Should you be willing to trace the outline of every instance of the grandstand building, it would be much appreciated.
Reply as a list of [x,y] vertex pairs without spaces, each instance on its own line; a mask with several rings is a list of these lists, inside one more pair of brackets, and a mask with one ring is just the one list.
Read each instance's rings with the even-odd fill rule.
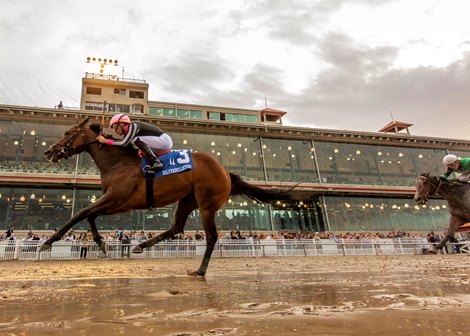
[[[219,230],[287,231],[419,231],[442,230],[448,218],[445,200],[433,199],[426,205],[415,205],[413,201],[414,183],[420,172],[442,173],[442,157],[449,151],[463,157],[470,156],[470,141],[417,136],[404,132],[411,125],[394,121],[376,133],[288,126],[281,123],[286,112],[268,108],[257,110],[148,100],[149,85],[145,81],[87,72],[83,78],[80,108],[0,105],[0,230],[12,227],[16,230],[51,230],[62,225],[78,210],[96,201],[101,195],[98,171],[88,154],[84,153],[56,165],[48,163],[42,153],[62,135],[65,129],[88,117],[93,122],[100,122],[104,112],[105,125],[116,112],[128,113],[132,120],[153,123],[172,135],[175,149],[186,149],[210,153],[230,171],[239,175],[251,183],[264,187],[294,187],[312,195],[309,202],[292,203],[281,201],[273,205],[257,204],[242,198],[232,198],[218,214],[217,223]],[[102,230],[126,229],[158,231],[169,228],[174,209],[174,205],[162,208],[97,218],[98,228]],[[187,230],[201,229],[197,211],[188,219]],[[88,229],[85,221],[77,224],[76,229]]]

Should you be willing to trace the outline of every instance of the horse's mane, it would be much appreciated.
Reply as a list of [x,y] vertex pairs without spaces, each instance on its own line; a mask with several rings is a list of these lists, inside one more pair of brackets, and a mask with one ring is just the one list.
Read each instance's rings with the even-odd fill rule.
[[[117,150],[127,152],[134,152],[135,154],[136,150],[130,145],[125,147],[119,146],[108,146],[106,147],[113,150]],[[89,125],[89,129],[94,132],[97,136],[100,134],[101,128],[101,124],[97,123],[93,123]],[[111,138],[113,137],[108,137]]]
[[466,182],[462,182],[455,180],[449,180],[445,178],[435,175],[433,175],[429,173],[421,173],[420,176],[428,179],[432,179],[436,181],[435,182],[439,183],[439,182],[445,185],[457,187],[461,186],[468,187],[470,184],[470,183]]
[[97,136],[100,133],[101,129],[101,125],[97,123],[93,123],[89,125],[89,127]]

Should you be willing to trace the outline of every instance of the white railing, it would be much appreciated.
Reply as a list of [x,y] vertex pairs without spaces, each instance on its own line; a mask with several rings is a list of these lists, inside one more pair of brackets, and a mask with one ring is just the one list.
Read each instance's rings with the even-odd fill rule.
[[[326,239],[318,240],[307,239],[301,240],[286,240],[282,239],[276,240],[221,240],[217,242],[212,257],[259,257],[282,256],[339,256],[362,255],[410,255],[421,254],[431,245],[424,239],[396,239],[330,240]],[[0,259],[36,260],[45,259],[72,260],[84,258],[93,259],[108,257],[112,259],[131,258],[135,259],[150,258],[183,258],[203,256],[206,246],[205,241],[193,241],[177,240],[161,242],[146,250],[141,254],[135,254],[131,252],[133,247],[139,244],[139,241],[133,241],[129,244],[123,244],[119,242],[108,242],[106,255],[102,253],[94,242],[84,244],[78,241],[61,241],[54,243],[50,251],[39,253],[40,244],[35,241],[6,240],[0,242]],[[470,241],[459,243],[461,253],[468,253],[470,249]]]

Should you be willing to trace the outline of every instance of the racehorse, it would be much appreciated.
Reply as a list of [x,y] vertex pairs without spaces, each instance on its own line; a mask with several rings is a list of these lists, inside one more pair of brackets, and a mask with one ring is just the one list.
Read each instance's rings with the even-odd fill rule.
[[448,202],[448,210],[450,214],[449,227],[444,237],[436,246],[433,246],[426,252],[436,254],[438,250],[443,248],[448,241],[452,238],[454,234],[461,226],[470,221],[470,186],[468,183],[452,182],[437,176],[433,176],[428,173],[423,173],[416,179],[416,190],[414,198],[415,202],[424,204],[431,196],[440,195]]
[[[278,200],[297,200],[299,195],[292,189],[275,189],[261,188],[245,182],[237,175],[228,172],[218,161],[208,154],[198,152],[192,154],[193,169],[176,174],[168,175],[157,178],[153,186],[153,192],[156,208],[178,202],[171,228],[157,236],[141,243],[133,249],[132,253],[142,253],[144,248],[148,248],[161,241],[172,238],[183,231],[187,219],[191,212],[198,209],[206,237],[206,249],[199,270],[188,274],[204,276],[218,236],[215,220],[216,213],[232,195],[241,195],[258,202],[268,203]],[[88,118],[66,131],[60,140],[51,145],[44,154],[52,164],[82,152],[89,152],[100,172],[103,195],[94,203],[80,210],[41,246],[40,251],[50,250],[53,242],[57,241],[78,222],[84,219],[88,221],[93,235],[93,239],[105,254],[105,244],[96,227],[95,220],[98,216],[108,215],[146,208],[146,180],[142,173],[140,160],[135,149],[109,145],[100,145],[96,138],[100,132],[100,124],[87,125]]]

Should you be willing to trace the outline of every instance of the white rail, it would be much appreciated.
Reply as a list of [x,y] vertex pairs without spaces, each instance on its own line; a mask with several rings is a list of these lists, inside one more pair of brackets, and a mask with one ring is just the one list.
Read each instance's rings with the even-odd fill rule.
[[[324,256],[377,255],[405,255],[422,254],[424,250],[432,246],[424,239],[400,239],[350,240],[330,240],[326,239],[318,240],[305,239],[301,240],[261,240],[255,241],[249,239],[245,240],[221,240],[217,242],[212,257],[258,257],[281,256]],[[134,240],[129,244],[123,244],[119,242],[111,242],[107,244],[107,252],[105,256],[94,242],[84,244],[77,241],[61,241],[54,243],[50,251],[39,253],[39,243],[34,241],[7,240],[0,242],[0,260],[12,259],[25,260],[57,259],[64,260],[72,260],[84,258],[93,259],[108,257],[112,259],[131,258],[179,258],[198,257],[204,255],[206,241],[193,241],[177,240],[162,242],[144,250],[143,254],[132,254],[132,248],[140,243]],[[468,253],[470,246],[470,242],[459,242],[460,253]]]

